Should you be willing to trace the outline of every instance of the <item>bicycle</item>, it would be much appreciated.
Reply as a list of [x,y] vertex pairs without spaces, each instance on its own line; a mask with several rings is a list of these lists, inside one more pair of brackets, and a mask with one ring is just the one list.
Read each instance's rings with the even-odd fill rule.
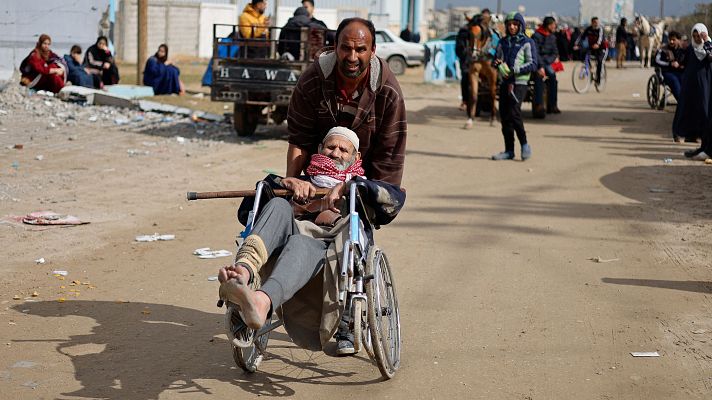
[[597,92],[602,92],[605,88],[607,76],[605,62],[608,53],[608,49],[604,49],[603,56],[603,61],[601,65],[600,81],[596,82],[595,78],[596,74],[596,70],[595,70],[597,63],[591,64],[591,52],[587,51],[583,62],[575,64],[572,73],[572,84],[575,91],[580,94],[587,93],[593,83]]

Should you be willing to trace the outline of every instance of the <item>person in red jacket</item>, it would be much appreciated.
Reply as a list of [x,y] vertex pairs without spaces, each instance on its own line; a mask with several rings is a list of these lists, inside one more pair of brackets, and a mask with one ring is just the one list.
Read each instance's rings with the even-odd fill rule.
[[28,57],[24,59],[20,66],[21,74],[21,84],[35,90],[45,90],[54,93],[59,92],[64,86],[66,82],[66,68],[62,59],[50,50],[51,38],[45,34],[41,34],[35,48]]

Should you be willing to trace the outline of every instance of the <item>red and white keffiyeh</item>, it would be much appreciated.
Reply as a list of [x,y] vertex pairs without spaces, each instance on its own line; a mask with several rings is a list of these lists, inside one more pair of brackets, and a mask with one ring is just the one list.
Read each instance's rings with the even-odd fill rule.
[[314,185],[321,187],[333,187],[339,183],[347,181],[356,176],[364,176],[365,172],[362,167],[362,163],[360,159],[356,161],[345,170],[339,170],[336,166],[335,162],[330,158],[321,154],[314,154],[306,171]]

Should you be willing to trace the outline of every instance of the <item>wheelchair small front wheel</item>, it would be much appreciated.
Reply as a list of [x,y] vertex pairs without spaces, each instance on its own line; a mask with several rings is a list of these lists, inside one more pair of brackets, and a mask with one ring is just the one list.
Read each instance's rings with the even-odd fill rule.
[[386,256],[381,249],[374,245],[369,250],[365,270],[366,276],[373,277],[365,283],[367,299],[367,316],[370,339],[375,361],[384,378],[389,379],[393,377],[400,365],[400,353],[401,341],[399,311],[394,279]]
[[[236,306],[232,304],[228,303],[225,320],[228,331],[228,337],[232,351],[233,358],[237,366],[249,373],[254,373],[262,362],[269,338],[270,332],[267,332],[255,338],[256,332],[248,327],[244,327]],[[235,344],[249,340],[249,345],[245,346]],[[271,318],[267,318],[266,324],[271,323]],[[236,329],[245,330],[238,333]],[[240,337],[236,341],[236,335]]]

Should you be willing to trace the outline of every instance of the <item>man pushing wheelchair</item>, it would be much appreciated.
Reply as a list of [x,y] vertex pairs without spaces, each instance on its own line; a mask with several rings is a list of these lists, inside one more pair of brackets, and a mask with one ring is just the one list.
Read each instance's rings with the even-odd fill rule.
[[[239,217],[249,231],[238,251],[234,264],[219,270],[220,298],[237,308],[243,329],[260,330],[275,312],[279,314],[290,337],[298,346],[319,351],[334,336],[337,340],[337,355],[355,354],[353,321],[361,316],[349,316],[349,308],[342,305],[351,298],[343,298],[339,280],[344,275],[346,258],[343,254],[350,242],[374,241],[370,227],[389,223],[403,207],[406,195],[401,189],[407,131],[405,104],[399,84],[385,62],[375,55],[375,29],[372,22],[358,18],[343,20],[336,32],[335,50],[323,53],[300,77],[291,99],[288,115],[289,142],[286,178],[271,176],[267,178],[268,192],[280,188],[291,190],[291,199],[276,197],[265,200],[246,199],[241,206]],[[385,317],[398,312],[380,304],[372,312]],[[252,222],[248,217],[250,208],[260,210]],[[364,279],[376,280],[377,269]],[[392,290],[389,276],[383,290]],[[318,191],[327,193],[320,199],[317,195]],[[359,197],[360,207],[355,204],[354,197]],[[348,194],[350,206],[343,201]],[[355,226],[363,231],[360,236]]]

